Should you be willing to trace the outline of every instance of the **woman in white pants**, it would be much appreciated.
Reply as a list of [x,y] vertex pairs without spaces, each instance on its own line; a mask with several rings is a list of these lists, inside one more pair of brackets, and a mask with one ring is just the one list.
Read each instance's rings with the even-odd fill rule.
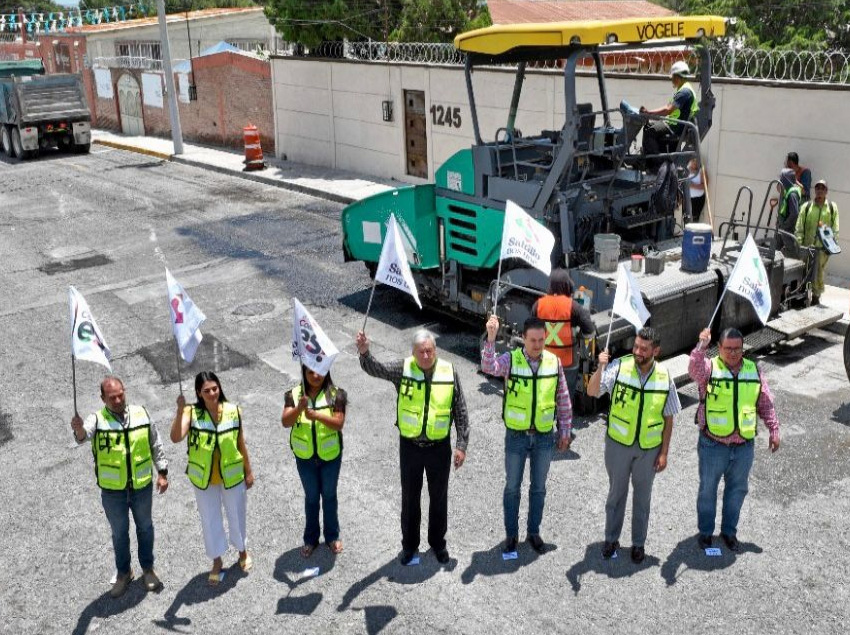
[[252,558],[247,550],[246,523],[247,489],[251,488],[254,480],[245,442],[241,410],[237,405],[227,401],[218,378],[213,372],[205,371],[197,375],[195,380],[196,404],[187,406],[182,393],[177,400],[177,410],[171,429],[171,440],[177,444],[188,437],[188,454],[187,475],[194,486],[207,555],[214,561],[208,577],[209,585],[217,585],[223,578],[222,557],[229,547],[224,527],[222,507],[227,515],[229,540],[239,553],[239,565],[246,574],[252,567]]

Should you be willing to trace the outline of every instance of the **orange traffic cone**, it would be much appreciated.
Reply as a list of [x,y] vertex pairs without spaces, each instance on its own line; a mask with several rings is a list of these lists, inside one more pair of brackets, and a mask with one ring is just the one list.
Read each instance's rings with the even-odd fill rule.
[[264,157],[261,145],[259,133],[257,127],[252,124],[243,127],[243,131],[245,154],[245,166],[244,171],[260,170],[265,169]]

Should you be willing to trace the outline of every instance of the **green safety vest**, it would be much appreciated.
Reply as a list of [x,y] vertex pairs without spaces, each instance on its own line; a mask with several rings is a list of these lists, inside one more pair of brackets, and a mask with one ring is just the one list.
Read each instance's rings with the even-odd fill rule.
[[[815,246],[818,235],[818,224],[822,222],[833,230],[837,240],[836,218],[837,210],[834,202],[825,200],[824,205],[820,206],[816,205],[814,201],[811,200],[804,203],[800,209],[800,214],[798,218],[797,225],[796,236],[801,246]],[[816,214],[810,223],[809,214],[814,209]]]
[[658,447],[663,442],[664,410],[669,394],[670,378],[668,371],[656,362],[646,382],[642,384],[638,368],[633,356],[629,355],[621,359],[611,396],[611,405],[608,421],[608,436],[613,440],[626,446],[632,446],[637,438],[641,449],[648,450]]
[[[313,422],[306,418],[305,413],[301,413],[292,428],[290,434],[290,445],[296,457],[302,459],[310,459],[314,456],[315,448],[318,448],[318,457],[324,461],[330,461],[338,457],[341,452],[341,434],[317,420]],[[329,391],[329,400],[326,396],[325,391],[321,391],[313,402],[311,410],[332,412],[336,395],[336,389],[332,386]],[[299,385],[292,389],[292,397],[296,406],[302,395],[302,387]]]
[[521,347],[511,351],[511,365],[506,384],[503,406],[503,419],[507,428],[512,430],[525,431],[533,428],[542,433],[549,432],[554,428],[557,405],[557,391],[559,376],[559,359],[552,353],[544,349],[536,373],[532,370]]
[[397,425],[402,437],[412,439],[420,437],[424,428],[427,440],[436,441],[449,437],[454,391],[454,371],[451,363],[437,359],[430,382],[426,381],[425,373],[417,366],[414,356],[404,359],[402,376],[399,388],[397,406]]
[[733,374],[718,356],[711,360],[712,369],[705,397],[705,412],[708,431],[714,436],[719,438],[731,436],[736,430],[743,439],[750,440],[756,437],[757,403],[761,390],[761,380],[755,362],[745,358],[737,375]]
[[798,196],[798,200],[802,201],[802,196],[803,196],[801,187],[797,185],[794,185],[787,190],[784,195],[782,200],[778,214],[779,218],[784,219],[787,215],[787,205],[788,199],[792,193],[796,192]]
[[[688,117],[683,120],[689,121],[699,110],[699,106],[696,94],[692,86],[689,82],[686,82],[674,92],[674,97],[680,90],[687,90],[691,92],[693,96],[691,107]],[[679,108],[675,108],[668,116],[668,117],[682,120]]]
[[125,412],[126,427],[105,407],[95,414],[96,420],[96,429],[92,439],[92,450],[94,455],[96,476],[99,487],[106,490],[125,490],[129,484],[136,490],[142,489],[152,482],[153,461],[150,445],[150,419],[144,407],[130,405]]
[[245,479],[244,459],[238,448],[238,437],[241,425],[241,413],[237,405],[223,401],[221,420],[217,426],[205,408],[198,406],[191,406],[191,419],[188,440],[188,462],[186,472],[193,485],[200,489],[208,489],[213,465],[214,450],[218,447],[220,458],[219,470],[224,487],[228,489],[240,484]]

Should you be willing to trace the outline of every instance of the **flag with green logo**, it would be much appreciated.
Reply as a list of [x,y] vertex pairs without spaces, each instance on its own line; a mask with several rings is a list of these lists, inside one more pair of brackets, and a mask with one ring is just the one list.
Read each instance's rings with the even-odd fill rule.
[[752,235],[748,235],[740,254],[727,283],[728,290],[747,299],[752,305],[763,325],[767,323],[772,307],[772,303],[768,277],[757,246]]
[[554,235],[545,227],[526,212],[517,204],[509,200],[506,204],[500,258],[502,260],[508,258],[520,258],[542,272],[547,275],[551,275],[551,255],[555,241]]

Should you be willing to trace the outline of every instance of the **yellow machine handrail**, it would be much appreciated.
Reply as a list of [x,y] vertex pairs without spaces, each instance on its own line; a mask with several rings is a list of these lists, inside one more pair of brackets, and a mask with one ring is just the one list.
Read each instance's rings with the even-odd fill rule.
[[702,37],[722,37],[726,34],[727,19],[720,16],[661,16],[656,18],[542,23],[526,23],[492,26],[463,33],[456,36],[454,44],[459,51],[489,55],[501,55],[518,48],[530,49],[558,48],[572,46],[592,47],[609,44],[638,44],[668,40],[672,41],[698,39]]

